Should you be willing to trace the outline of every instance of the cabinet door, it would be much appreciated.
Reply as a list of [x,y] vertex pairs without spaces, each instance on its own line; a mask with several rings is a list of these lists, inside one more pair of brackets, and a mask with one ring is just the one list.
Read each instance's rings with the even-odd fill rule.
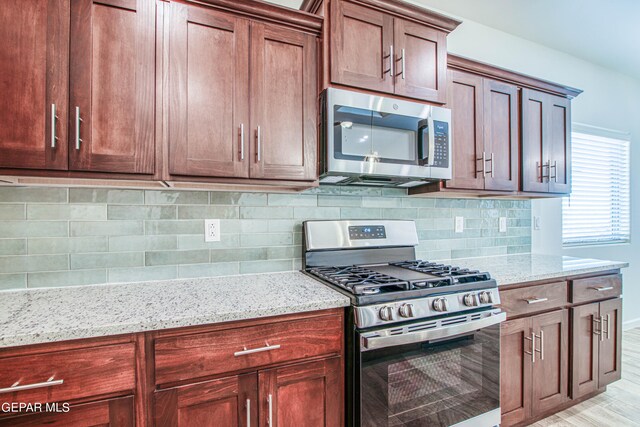
[[249,21],[198,6],[172,2],[170,7],[169,56],[169,102],[168,106],[169,162],[170,174],[219,177],[248,177],[249,151]]
[[[35,427],[39,426],[80,427],[100,426],[109,427],[132,427],[135,425],[134,418],[134,397],[124,397],[121,398],[71,406],[68,412],[53,412],[23,415],[15,417],[4,418],[0,418],[0,427]],[[58,410],[62,411],[64,407],[59,403]]]
[[531,323],[529,318],[505,321],[501,326],[501,344],[500,372],[502,425],[514,425],[530,417],[531,408],[531,374],[532,356],[525,353],[531,351],[531,343],[526,339],[531,337]]
[[340,358],[332,358],[262,371],[259,374],[259,381],[261,405],[259,425],[274,427],[318,427],[339,426],[343,425],[343,401],[341,380],[342,376]]
[[570,102],[568,99],[556,96],[547,95],[548,121],[548,138],[546,139],[549,167],[549,192],[554,193],[570,193],[571,148],[571,125]]
[[4,101],[0,113],[0,167],[42,169],[67,169],[67,136],[68,76],[69,0],[22,0],[3,2],[0,11],[0,73],[0,92]]
[[571,308],[572,324],[572,372],[571,397],[575,399],[579,398],[598,389],[598,351],[599,331],[600,327],[596,324],[599,319],[599,303],[594,303]]
[[156,2],[145,0],[71,0],[70,61],[70,115],[69,159],[71,170],[150,174],[155,172],[155,135],[154,131],[155,99]]
[[491,173],[485,174],[485,189],[493,190],[514,191],[518,190],[519,168],[519,161],[518,150],[519,144],[518,135],[518,90],[516,86],[511,85],[484,78],[484,148],[490,159],[489,165]]
[[622,299],[619,298],[606,301],[600,303],[600,316],[603,321],[602,328],[604,335],[604,339],[600,341],[599,345],[598,382],[598,387],[601,388],[621,378],[621,352],[622,330]]
[[250,177],[255,178],[291,180],[313,180],[317,178],[317,57],[316,38],[307,34],[273,25],[258,23],[251,23],[251,95],[252,103],[251,114],[252,132]]
[[548,138],[547,134],[548,130],[546,114],[547,95],[543,93],[527,89],[522,89],[522,190],[526,192],[548,192],[549,189],[547,161],[547,149],[545,142]]
[[568,400],[568,370],[569,348],[569,331],[568,310],[565,309],[545,314],[537,315],[532,318],[532,328],[537,336],[536,354],[535,361],[532,365],[532,416],[538,415],[563,403]]
[[446,102],[446,81],[447,77],[446,68],[446,33],[406,20],[395,18],[394,23],[394,64],[395,94],[440,103]]
[[390,15],[367,8],[343,1],[332,1],[331,6],[331,82],[381,92],[394,93],[394,80],[391,74],[391,46],[393,42],[393,19]]
[[476,75],[450,70],[448,74],[450,83],[447,106],[452,111],[453,153],[452,158],[453,178],[443,184],[448,188],[471,189],[484,189],[484,170],[483,157],[484,145],[483,138],[484,112],[483,79]]
[[160,427],[216,427],[220,426],[237,427],[248,427],[256,424],[258,411],[257,402],[257,377],[255,373],[230,377],[189,385],[187,385],[156,392],[155,397],[155,426]]

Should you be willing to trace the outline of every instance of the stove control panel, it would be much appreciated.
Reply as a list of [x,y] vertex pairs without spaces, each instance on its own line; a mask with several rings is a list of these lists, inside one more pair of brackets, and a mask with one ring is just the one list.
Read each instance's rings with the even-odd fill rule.
[[351,240],[374,239],[386,239],[386,233],[385,226],[381,225],[366,225],[362,226],[348,226],[349,233],[349,237]]
[[370,305],[354,306],[355,320],[357,328],[365,328],[412,320],[420,320],[445,314],[453,317],[458,313],[480,308],[488,308],[500,304],[498,288],[489,289],[477,290],[434,296],[409,299]]

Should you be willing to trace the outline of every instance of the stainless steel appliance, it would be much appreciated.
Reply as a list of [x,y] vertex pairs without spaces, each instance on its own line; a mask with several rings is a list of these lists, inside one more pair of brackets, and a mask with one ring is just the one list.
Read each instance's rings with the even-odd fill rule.
[[500,324],[507,316],[495,307],[500,303],[497,284],[488,273],[414,259],[418,239],[414,221],[389,220],[343,221],[308,221],[304,223],[303,258],[305,272],[350,297],[352,302],[346,329],[347,345],[346,376],[347,398],[347,425],[369,427],[388,426],[494,426],[500,424]]
[[452,136],[451,127],[451,111],[445,108],[333,88],[329,88],[322,94],[321,159],[321,175],[320,182],[325,184],[411,187],[421,185],[427,181],[452,178],[451,159]]

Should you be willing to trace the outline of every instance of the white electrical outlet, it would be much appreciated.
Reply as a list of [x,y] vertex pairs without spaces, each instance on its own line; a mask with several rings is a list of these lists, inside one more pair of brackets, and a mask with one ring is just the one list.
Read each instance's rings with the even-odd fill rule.
[[459,217],[455,217],[455,233],[462,233],[464,230],[464,219],[465,218],[457,216]]
[[499,220],[499,232],[502,233],[503,233],[507,232],[507,218],[505,217],[500,217]]
[[220,241],[221,228],[220,227],[220,219],[205,219],[205,242],[215,242]]
[[533,219],[533,225],[534,230],[540,230],[541,228],[541,217],[539,216],[534,216]]

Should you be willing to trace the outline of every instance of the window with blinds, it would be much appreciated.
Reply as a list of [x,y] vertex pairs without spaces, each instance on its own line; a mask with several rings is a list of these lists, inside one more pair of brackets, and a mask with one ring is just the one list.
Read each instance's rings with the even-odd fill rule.
[[630,170],[629,139],[627,135],[579,126],[574,126],[574,130],[582,130],[572,132],[572,194],[563,200],[563,244],[567,246],[630,242]]

